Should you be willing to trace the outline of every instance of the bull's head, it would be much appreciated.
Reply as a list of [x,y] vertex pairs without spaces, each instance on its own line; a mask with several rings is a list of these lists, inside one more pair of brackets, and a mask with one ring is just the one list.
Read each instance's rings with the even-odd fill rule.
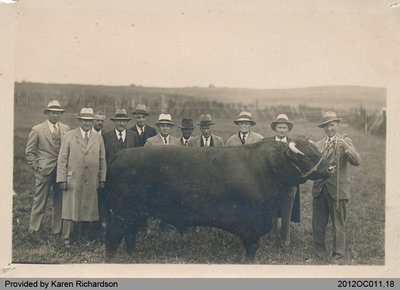
[[330,176],[333,171],[333,167],[324,159],[316,146],[312,141],[307,139],[303,137],[299,137],[294,141],[289,143],[288,148],[289,148],[287,154],[289,158],[290,162],[297,171],[301,178],[315,180],[320,179],[324,179]]

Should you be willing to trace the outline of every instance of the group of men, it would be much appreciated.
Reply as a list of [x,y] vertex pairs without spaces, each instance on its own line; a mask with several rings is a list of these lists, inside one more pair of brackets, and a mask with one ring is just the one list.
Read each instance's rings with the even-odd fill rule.
[[[213,120],[210,114],[201,115],[198,125],[201,132],[200,136],[193,136],[194,126],[192,119],[182,118],[180,129],[183,135],[179,138],[170,135],[171,128],[175,125],[170,114],[160,114],[156,125],[158,130],[145,123],[149,113],[145,105],[139,104],[132,113],[137,121],[133,128],[127,129],[128,122],[132,120],[125,109],[117,109],[114,116],[110,119],[114,122],[114,129],[104,132],[105,113],[101,112],[94,113],[92,108],[82,108],[78,116],[79,126],[73,130],[59,121],[64,110],[57,100],[52,100],[44,111],[47,117],[46,121],[33,127],[29,135],[25,153],[27,161],[35,173],[35,188],[29,228],[31,234],[37,233],[44,215],[46,205],[51,187],[53,191],[52,233],[62,235],[66,246],[90,232],[94,222],[98,221],[102,210],[107,168],[117,153],[126,148],[139,147],[172,145],[192,147],[209,147],[224,146],[224,142],[222,138],[212,133]],[[350,138],[346,136],[338,136],[337,131],[341,119],[333,112],[326,112],[319,127],[323,128],[327,137],[315,143],[325,158],[336,167],[335,173],[327,179],[314,182],[313,189],[313,238],[316,257],[323,259],[327,252],[325,245],[325,233],[329,218],[332,222],[333,232],[333,250],[329,254],[332,262],[340,264],[344,262],[345,252],[345,235],[346,205],[350,196],[349,183],[348,164],[358,166],[361,158],[354,147]],[[292,212],[289,216],[282,216],[281,236],[284,243],[290,244],[290,220],[300,222],[300,193],[298,186],[281,195],[280,212]],[[233,121],[238,127],[238,132],[227,139],[225,146],[238,146],[259,142],[265,137],[249,129],[256,124],[250,112],[241,112],[238,118]],[[288,136],[294,125],[285,114],[280,114],[271,124],[271,129],[275,132],[275,136],[268,138],[280,142],[290,143],[292,139]]]

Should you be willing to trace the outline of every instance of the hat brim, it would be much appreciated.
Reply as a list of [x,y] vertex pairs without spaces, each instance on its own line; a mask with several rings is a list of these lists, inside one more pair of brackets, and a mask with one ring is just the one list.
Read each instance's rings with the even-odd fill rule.
[[335,121],[340,122],[341,122],[342,118],[333,118],[335,119],[328,120],[318,125],[318,127],[322,128],[323,126],[327,124]]
[[156,122],[155,125],[167,124],[168,125],[174,126],[175,124],[171,122],[162,121],[160,122]]
[[208,126],[215,125],[215,123],[214,122],[211,122],[207,123],[199,123],[196,125],[201,126]]
[[46,113],[50,111],[57,112],[65,112],[65,110],[63,109],[57,109],[49,108],[51,109],[47,108],[44,110],[44,113]]
[[194,127],[179,127],[177,128],[184,129],[194,129]]
[[247,122],[251,123],[252,126],[256,125],[256,122],[252,120],[246,119],[238,119],[233,121],[237,126],[239,122]]
[[117,121],[120,120],[125,121],[129,121],[133,119],[131,118],[125,118],[121,117],[115,118],[111,117],[113,118],[109,118],[113,121]]
[[289,127],[289,131],[291,131],[293,127],[293,123],[289,121],[274,121],[272,122],[271,123],[271,128],[274,132],[275,131],[276,125],[280,123],[284,123],[288,125]]
[[149,116],[149,113],[144,111],[135,111],[131,113],[134,115],[140,115],[138,114]]
[[95,118],[91,117],[85,117],[77,116],[77,119],[86,120],[95,120]]

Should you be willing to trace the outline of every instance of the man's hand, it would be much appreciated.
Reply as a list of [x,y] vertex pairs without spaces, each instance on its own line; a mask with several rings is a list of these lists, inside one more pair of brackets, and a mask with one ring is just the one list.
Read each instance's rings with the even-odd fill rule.
[[67,183],[65,182],[60,182],[59,184],[59,188],[63,190],[66,190],[67,188]]
[[346,151],[349,147],[345,140],[343,139],[339,139],[339,146],[341,147]]
[[100,189],[103,189],[105,186],[105,182],[104,181],[100,181],[99,186]]

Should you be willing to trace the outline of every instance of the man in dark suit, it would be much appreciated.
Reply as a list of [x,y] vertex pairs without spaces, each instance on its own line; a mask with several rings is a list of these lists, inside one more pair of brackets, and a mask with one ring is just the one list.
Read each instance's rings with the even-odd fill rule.
[[[299,186],[293,186],[288,192],[282,193],[280,198],[279,203],[278,217],[281,217],[281,238],[285,246],[288,246],[290,243],[290,221],[300,223],[300,191]],[[291,122],[286,114],[279,114],[275,121],[271,122],[271,129],[275,132],[275,136],[266,138],[267,139],[285,143],[289,143],[293,140],[287,134],[293,129],[293,123]],[[274,230],[277,231],[278,226],[276,221],[274,224]]]
[[58,155],[62,141],[66,132],[70,130],[68,126],[59,122],[58,121],[64,111],[57,100],[52,100],[44,111],[44,113],[47,117],[47,120],[40,124],[33,127],[29,135],[25,152],[25,156],[28,164],[33,169],[35,177],[35,186],[33,202],[30,219],[29,232],[38,232],[44,215],[49,193],[52,186],[53,190],[53,205],[52,232],[55,234],[61,233],[62,223],[62,192],[56,184],[57,162]]
[[134,112],[132,112],[136,119],[136,125],[131,128],[139,137],[139,146],[144,146],[148,138],[152,137],[157,135],[157,130],[154,128],[145,124],[146,119],[149,114],[147,109],[145,105],[139,104],[138,104]]
[[181,129],[182,135],[180,139],[180,145],[192,147],[193,145],[192,138],[192,134],[194,129],[193,124],[193,120],[184,118],[181,122],[181,127],[178,127]]
[[131,130],[126,130],[127,123],[132,119],[127,116],[127,111],[124,109],[116,109],[115,116],[110,119],[116,124],[114,130],[107,131],[103,134],[103,138],[106,152],[106,161],[108,166],[110,165],[112,160],[117,153],[124,149],[134,147],[138,147],[140,146],[138,134]]
[[224,146],[223,139],[220,137],[216,135],[212,134],[212,125],[216,124],[214,123],[210,114],[206,114],[208,115],[201,115],[200,117],[200,121],[198,124],[200,128],[201,133],[200,135],[193,138],[193,141],[194,147],[213,147]]
[[351,139],[345,135],[340,137],[337,133],[341,119],[337,117],[336,112],[329,112],[324,113],[322,123],[317,126],[325,130],[326,138],[319,140],[316,144],[318,148],[323,155],[336,169],[330,177],[324,180],[315,181],[312,188],[313,200],[313,215],[312,219],[313,235],[313,240],[315,249],[314,253],[318,258],[325,259],[326,255],[325,238],[327,224],[329,219],[331,220],[333,233],[333,246],[331,258],[331,262],[335,264],[345,264],[345,248],[346,234],[345,230],[346,212],[347,203],[350,197],[350,179],[348,169],[348,165],[358,166],[361,159],[353,144]]

